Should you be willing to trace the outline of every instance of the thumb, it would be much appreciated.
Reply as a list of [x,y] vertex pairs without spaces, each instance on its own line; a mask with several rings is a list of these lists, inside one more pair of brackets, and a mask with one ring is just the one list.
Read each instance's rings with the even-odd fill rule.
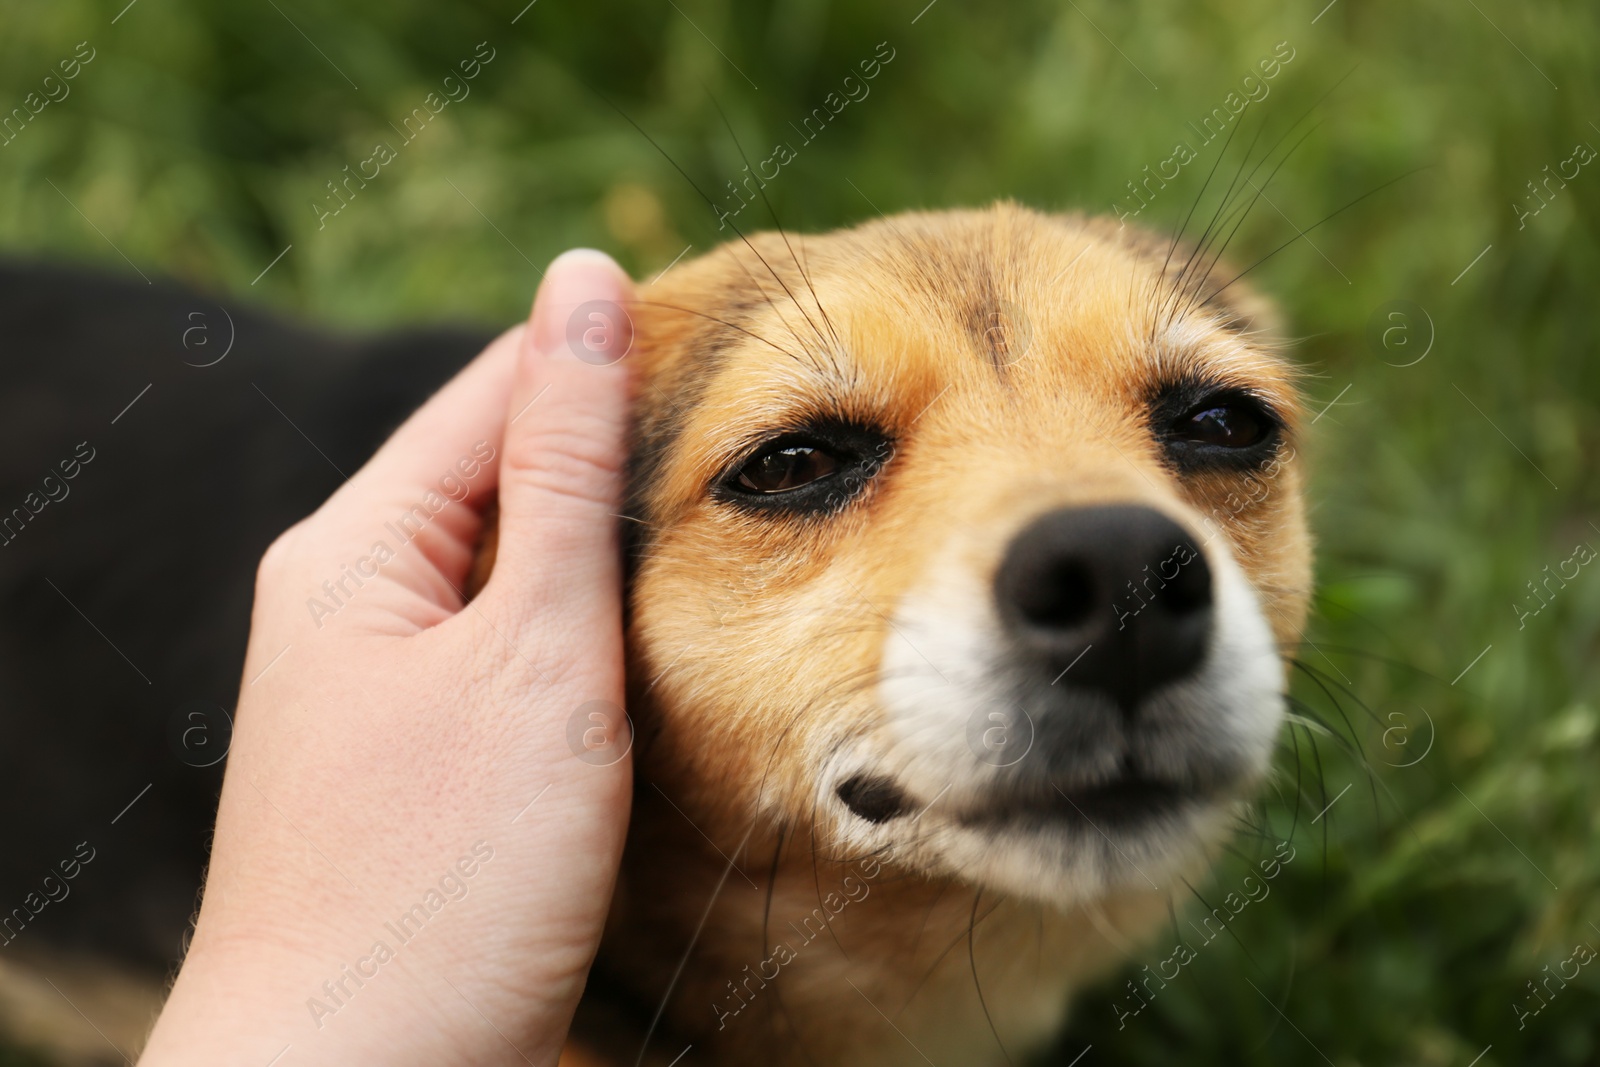
[[629,408],[629,355],[634,329],[625,306],[632,300],[632,284],[625,272],[603,252],[578,248],[554,259],[537,292],[528,329],[524,331],[514,373],[499,475],[500,525],[495,570],[488,586],[517,586],[509,592],[526,606],[530,585],[567,603],[570,596],[592,601],[600,591],[620,583],[616,523],[620,505]]

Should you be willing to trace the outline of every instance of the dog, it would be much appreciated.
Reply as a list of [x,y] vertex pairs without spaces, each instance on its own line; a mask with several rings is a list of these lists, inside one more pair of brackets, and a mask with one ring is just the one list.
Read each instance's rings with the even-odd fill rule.
[[[1037,1047],[1060,1028],[1073,991],[1107,971],[1168,915],[1173,886],[1202,872],[1268,770],[1283,712],[1287,664],[1307,612],[1311,554],[1296,447],[1303,418],[1275,314],[1200,242],[1185,245],[1103,219],[1043,214],[1004,202],[982,210],[902,214],[822,236],[751,235],[669,269],[629,306],[638,401],[626,509],[628,710],[637,780],[630,836],[606,931],[562,1064],[652,1063],[794,1064],[1000,1063]],[[430,388],[483,337],[410,343]],[[413,398],[375,410],[344,454],[372,447]],[[281,424],[304,397],[281,370],[273,385],[287,396],[251,416]],[[370,349],[337,386],[384,374]],[[478,583],[493,566],[496,538],[491,524],[477,567]]]
[[934,1048],[947,1063],[1001,1062],[1055,1032],[1072,990],[1105,969],[1167,913],[1170,885],[1200,870],[1268,765],[1282,715],[1286,660],[1306,616],[1311,556],[1294,445],[1302,416],[1270,309],[1202,255],[1175,257],[1170,243],[1098,219],[1051,217],[1003,203],[985,211],[901,215],[821,238],[768,234],[730,243],[647,287],[633,312],[640,396],[630,489],[629,696],[640,785],[616,900],[574,1041],[604,1063],[632,1063],[645,1047],[664,1064],[690,1045],[700,1063],[918,1064]]
[[318,507],[419,404],[487,344],[496,331],[479,326],[447,326],[359,335],[316,330],[191,287],[71,266],[14,259],[0,262],[0,577],[0,809],[6,813],[5,849],[0,849],[0,1036],[67,1064],[123,1064],[150,1028],[173,963],[182,958],[214,820],[231,712],[239,693],[256,564],[274,536]]

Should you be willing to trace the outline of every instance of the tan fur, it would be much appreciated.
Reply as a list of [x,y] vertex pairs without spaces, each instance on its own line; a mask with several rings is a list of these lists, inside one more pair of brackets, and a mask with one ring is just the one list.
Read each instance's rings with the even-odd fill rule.
[[[1028,519],[1061,504],[1144,502],[1199,530],[1206,516],[1219,525],[1260,601],[1284,656],[1297,643],[1308,600],[1310,546],[1293,452],[1255,502],[1243,473],[1182,479],[1164,465],[1144,421],[1147,390],[1190,367],[1255,391],[1298,420],[1292,370],[1275,352],[1267,306],[1235,286],[1164,321],[1186,248],[1163,270],[1167,242],[1102,220],[1047,216],[1004,203],[986,210],[903,215],[824,236],[760,235],[675,267],[639,295],[633,364],[641,386],[630,516],[646,525],[629,598],[630,712],[638,728],[636,809],[620,884],[593,983],[635,1006],[639,1028],[673,985],[647,1061],[666,1063],[692,1042],[694,1063],[784,1065],[1002,1062],[983,1009],[1014,1056],[1058,1027],[1069,991],[1114,963],[1166,913],[1168,893],[1133,888],[1066,910],[1000,895],[926,865],[885,861],[862,899],[851,902],[768,983],[748,978],[788,929],[825,903],[864,860],[836,844],[847,828],[819,794],[815,767],[832,748],[882,729],[873,686],[894,607],[936,563],[991,575],[1007,542]],[[875,420],[898,441],[886,472],[836,517],[805,523],[766,522],[718,505],[707,486],[731,461],[775,430],[821,414]],[[639,1036],[595,1041],[609,1061],[634,1062]],[[751,1007],[721,1021],[715,1004],[734,1004],[728,983],[746,983]],[[1204,297],[1232,276],[1221,267],[1192,285]]]

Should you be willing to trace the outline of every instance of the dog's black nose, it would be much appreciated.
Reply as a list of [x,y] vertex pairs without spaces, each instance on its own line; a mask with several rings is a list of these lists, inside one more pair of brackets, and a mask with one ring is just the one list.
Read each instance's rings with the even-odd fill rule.
[[1184,528],[1152,508],[1132,505],[1063,508],[1044,514],[1022,530],[1010,545],[995,578],[995,589],[1000,615],[1021,652],[1051,673],[1052,682],[1104,692],[1130,713],[1146,694],[1193,671],[1204,657],[1212,624],[1212,576],[1203,553]]

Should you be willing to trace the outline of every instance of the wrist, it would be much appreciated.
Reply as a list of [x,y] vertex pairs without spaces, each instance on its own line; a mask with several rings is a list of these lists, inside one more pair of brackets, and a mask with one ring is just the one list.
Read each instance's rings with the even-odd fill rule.
[[250,935],[209,936],[201,926],[139,1064],[143,1067],[213,1067],[220,1064],[347,1065],[351,1063],[382,1063],[388,1067],[554,1063],[559,1056],[570,1014],[533,1020],[513,991],[500,993],[473,979],[469,965],[448,968],[403,944],[380,960],[365,951],[343,960],[335,950],[309,954],[276,938]]

